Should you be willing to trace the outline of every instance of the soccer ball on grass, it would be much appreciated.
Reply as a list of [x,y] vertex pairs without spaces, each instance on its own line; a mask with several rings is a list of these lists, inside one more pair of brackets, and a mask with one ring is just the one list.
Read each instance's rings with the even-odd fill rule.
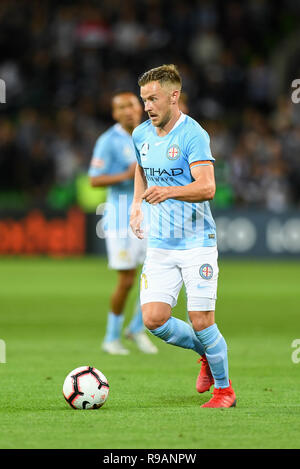
[[106,402],[109,392],[109,385],[105,376],[96,368],[88,366],[83,366],[75,369],[68,374],[63,385],[63,395],[70,406],[75,409],[98,409]]

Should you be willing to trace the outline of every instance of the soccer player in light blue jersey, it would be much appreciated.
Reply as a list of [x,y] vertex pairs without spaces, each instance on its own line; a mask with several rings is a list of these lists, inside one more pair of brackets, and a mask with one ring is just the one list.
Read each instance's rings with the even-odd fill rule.
[[[208,391],[214,383],[213,397],[201,407],[232,407],[236,405],[236,398],[229,379],[226,341],[221,334],[215,321],[215,309],[218,274],[216,228],[211,212],[209,202],[215,195],[214,159],[211,154],[209,137],[206,131],[192,118],[181,112],[178,104],[181,90],[181,78],[176,67],[172,65],[164,65],[145,72],[139,79],[140,93],[149,119],[134,130],[133,137],[138,163],[135,174],[135,190],[130,222],[133,231],[140,240],[146,236],[141,224],[143,217],[142,204],[144,200],[151,206],[150,212],[147,253],[141,277],[141,289],[140,293],[144,323],[151,333],[170,344],[193,350],[201,356],[202,365],[196,384],[198,392]],[[172,309],[176,304],[179,292],[184,283],[187,296],[187,307],[191,325],[172,316]]]
[[[124,317],[124,310],[129,293],[134,283],[137,268],[144,260],[146,247],[145,242],[134,237],[129,227],[129,215],[133,197],[134,185],[133,181],[136,164],[135,153],[131,135],[133,130],[141,122],[142,108],[136,95],[131,92],[123,91],[115,94],[112,100],[113,119],[117,122],[97,139],[94,149],[89,170],[90,182],[93,187],[108,186],[108,191],[103,220],[103,231],[108,255],[109,267],[118,271],[118,278],[116,287],[111,297],[106,332],[102,346],[103,351],[116,355],[127,355],[130,351],[122,345],[121,334]],[[125,333],[126,337],[134,341],[139,349],[145,353],[156,353],[157,349],[146,335],[141,312],[140,302],[138,300],[135,313]]]

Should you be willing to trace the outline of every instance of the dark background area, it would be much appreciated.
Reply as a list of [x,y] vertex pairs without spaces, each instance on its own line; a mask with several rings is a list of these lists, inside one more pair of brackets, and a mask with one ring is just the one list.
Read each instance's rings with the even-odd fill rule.
[[292,102],[292,81],[300,76],[300,3],[296,0],[272,2],[264,0],[230,1],[109,0],[89,1],[56,1],[2,0],[0,4],[0,78],[6,83],[6,103],[0,104],[0,208],[15,208],[42,207],[64,209],[80,203],[78,179],[86,174],[96,138],[113,123],[110,113],[110,94],[117,89],[130,89],[138,93],[137,79],[145,70],[166,63],[176,63],[183,77],[183,88],[188,98],[189,113],[210,133],[212,152],[216,159],[217,194],[214,203],[215,208],[241,207],[264,208],[278,212],[300,206],[300,105]]

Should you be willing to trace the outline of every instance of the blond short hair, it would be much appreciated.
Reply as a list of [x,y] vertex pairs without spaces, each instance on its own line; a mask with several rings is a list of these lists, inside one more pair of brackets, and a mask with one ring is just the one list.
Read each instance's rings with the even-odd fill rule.
[[139,77],[138,82],[139,86],[141,87],[153,81],[158,81],[161,86],[168,85],[168,84],[175,85],[180,91],[182,86],[182,82],[181,77],[177,68],[174,64],[167,64],[169,65],[164,65],[149,70],[145,72]]

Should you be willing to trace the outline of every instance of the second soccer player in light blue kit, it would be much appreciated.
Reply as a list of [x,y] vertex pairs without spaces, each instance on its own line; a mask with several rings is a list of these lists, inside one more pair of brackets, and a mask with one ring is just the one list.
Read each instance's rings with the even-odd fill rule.
[[[90,180],[93,187],[108,186],[107,200],[105,206],[102,234],[105,239],[110,269],[118,271],[118,281],[110,301],[110,309],[107,320],[106,332],[102,346],[105,352],[115,355],[127,355],[130,351],[122,345],[121,337],[122,327],[124,319],[124,310],[129,293],[134,283],[137,267],[144,261],[145,253],[145,243],[134,236],[129,228],[129,212],[133,197],[133,180],[136,163],[135,154],[131,136],[133,129],[141,122],[142,108],[136,95],[127,91],[115,93],[112,99],[112,113],[116,123],[99,137],[95,145],[89,169]],[[125,333],[128,339],[132,339],[143,353],[156,353],[157,349],[151,342],[145,332],[140,305],[138,301],[135,313]]]
[[[130,220],[131,228],[138,238],[143,238],[145,234],[142,230],[141,222],[143,218],[142,200],[151,205],[147,253],[141,277],[141,300],[144,323],[151,333],[170,344],[193,350],[201,356],[202,366],[196,385],[198,392],[206,392],[214,384],[213,397],[201,407],[232,407],[236,405],[236,398],[228,373],[227,345],[215,322],[215,309],[218,274],[216,230],[209,204],[215,193],[214,159],[211,154],[208,134],[196,121],[181,112],[178,105],[181,88],[181,78],[175,65],[164,65],[144,73],[139,80],[141,95],[149,120],[138,126],[133,133],[133,137],[138,163],[135,174],[135,189],[133,207]],[[172,316],[172,309],[176,304],[179,293],[184,282],[186,288],[188,313],[192,325]]]

